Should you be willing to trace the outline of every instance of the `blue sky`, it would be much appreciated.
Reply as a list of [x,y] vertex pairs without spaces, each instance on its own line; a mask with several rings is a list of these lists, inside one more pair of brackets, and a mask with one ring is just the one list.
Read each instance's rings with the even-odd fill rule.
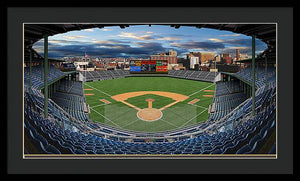
[[[164,25],[153,25],[150,27],[147,25],[135,25],[122,29],[118,26],[112,27],[106,27],[102,29],[96,28],[77,31],[73,31],[62,34],[59,34],[49,37],[49,58],[56,58],[68,56],[84,56],[85,52],[91,57],[101,57],[105,58],[118,57],[125,57],[148,58],[150,55],[162,52],[166,52],[170,49],[177,51],[179,57],[185,57],[187,53],[194,51],[205,52],[212,52],[216,54],[225,53],[231,53],[234,58],[235,56],[235,49],[239,48],[241,53],[247,53],[251,58],[251,37],[241,34],[236,34],[232,32],[203,28],[199,29],[194,27],[186,27],[182,26],[178,29]],[[256,53],[258,54],[267,48],[266,44],[260,40],[256,40]],[[34,44],[33,48],[43,56],[43,39]]]

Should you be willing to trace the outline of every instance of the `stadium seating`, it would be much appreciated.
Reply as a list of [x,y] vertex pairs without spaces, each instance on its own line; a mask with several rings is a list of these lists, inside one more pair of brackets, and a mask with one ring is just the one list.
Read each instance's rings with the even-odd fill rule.
[[100,71],[81,71],[80,73],[84,78],[85,81],[97,81],[113,79],[126,77],[129,76],[129,71],[118,69],[114,70]]
[[[57,153],[72,152],[76,154],[93,154],[98,153],[109,154],[113,154],[117,153],[122,154],[192,154],[200,153],[203,154],[218,153],[222,152],[222,154],[237,153],[242,153],[241,148],[245,145],[244,143],[248,144],[249,148],[245,153],[254,152],[258,150],[257,146],[261,140],[266,139],[265,131],[272,128],[275,117],[275,112],[270,109],[266,112],[259,114],[253,119],[248,120],[233,130],[229,130],[211,135],[207,133],[203,133],[195,138],[181,140],[174,142],[151,143],[139,142],[130,143],[111,140],[91,134],[86,135],[80,132],[70,132],[72,131],[62,129],[59,125],[54,123],[47,119],[42,118],[41,115],[28,108],[25,112],[26,122],[25,120],[26,130],[29,126],[32,137],[39,141],[40,144],[35,144],[45,153]],[[50,144],[45,141],[40,135],[48,135],[47,138],[50,139]],[[251,130],[255,130],[252,133]]]
[[[275,87],[274,83],[276,82],[276,71],[274,67],[268,67],[267,70],[267,74],[265,68],[266,67],[258,66],[256,67],[255,68],[256,73],[255,76],[255,83],[257,87],[261,87],[265,85],[266,78],[268,77],[268,82],[269,86]],[[250,66],[245,67],[247,68],[241,69],[238,73],[237,71],[236,75],[245,79],[251,82],[252,81],[252,77],[251,73],[252,71],[252,67]]]
[[82,96],[75,95],[66,93],[59,92],[55,92],[51,98],[51,99],[67,112],[75,118],[81,121],[89,121],[89,117],[87,115],[84,111],[84,106],[85,98]]
[[[35,82],[31,92],[25,91],[24,100],[25,104],[24,111],[24,128],[26,136],[26,141],[29,141],[33,147],[25,147],[24,153],[67,154],[175,154],[252,154],[259,153],[262,147],[275,130],[276,111],[276,105],[272,100],[276,95],[276,84],[270,82],[270,86],[266,88],[263,84],[257,83],[261,87],[256,91],[255,100],[247,98],[241,93],[237,82],[221,82],[216,84],[216,93],[214,99],[215,107],[215,111],[207,121],[196,126],[168,132],[158,132],[154,135],[162,138],[154,142],[148,142],[138,136],[143,136],[143,134],[128,131],[126,132],[114,128],[91,122],[83,110],[83,104],[85,101],[82,90],[82,83],[62,80],[57,92],[56,91],[48,102],[49,114],[49,118],[43,118],[43,110],[44,106],[43,95],[37,88],[42,85],[38,67],[35,67],[35,72],[33,77]],[[194,71],[170,71],[168,76],[191,79],[213,81],[215,77],[214,73],[210,72]],[[102,80],[124,77],[129,73],[121,70],[113,70],[111,71],[102,71],[86,72],[90,78],[99,78]],[[63,76],[60,72],[53,67],[50,71],[53,78]],[[256,108],[256,117],[250,117],[252,101],[255,101]],[[270,73],[270,80],[274,80],[275,73]],[[274,153],[276,146],[273,146],[269,153]],[[164,139],[164,136],[169,136],[173,138],[172,140]],[[26,81],[24,86],[28,86],[28,81]],[[244,74],[237,73],[243,77]]]
[[[32,87],[37,89],[38,88],[43,86],[44,84],[43,73],[44,75],[43,68],[40,66],[33,66],[31,72],[32,83]],[[65,73],[56,68],[52,65],[50,65],[49,68],[48,78],[48,82],[50,82],[60,77],[66,76],[65,75]],[[24,70],[24,84],[28,84],[29,85],[30,74],[30,70],[29,67],[25,67]]]
[[187,79],[194,80],[204,81],[213,82],[215,81],[215,77],[219,75],[219,73],[217,72],[200,71],[184,70],[169,70],[168,72],[168,76],[170,77],[183,78]]
[[82,82],[78,81],[68,80],[62,79],[61,78],[60,83],[57,88],[57,91],[64,92],[71,94],[80,95],[78,96],[83,96],[84,92],[83,91],[83,87]]

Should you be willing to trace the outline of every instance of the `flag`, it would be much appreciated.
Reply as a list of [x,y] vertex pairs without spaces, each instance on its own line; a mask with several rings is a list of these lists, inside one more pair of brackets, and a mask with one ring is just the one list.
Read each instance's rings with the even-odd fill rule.
[[85,58],[88,58],[88,56],[85,52]]

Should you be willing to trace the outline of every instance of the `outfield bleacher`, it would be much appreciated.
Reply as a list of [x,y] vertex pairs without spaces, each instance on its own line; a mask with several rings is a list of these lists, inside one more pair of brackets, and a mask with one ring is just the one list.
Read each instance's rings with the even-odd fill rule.
[[171,77],[181,78],[193,80],[205,81],[214,82],[217,75],[218,77],[219,73],[217,72],[200,71],[188,70],[169,70],[168,72],[168,76]]
[[81,71],[80,73],[84,78],[85,81],[99,81],[113,79],[122,78],[128,76],[129,76],[129,71],[125,70],[117,69],[116,70],[98,71]]

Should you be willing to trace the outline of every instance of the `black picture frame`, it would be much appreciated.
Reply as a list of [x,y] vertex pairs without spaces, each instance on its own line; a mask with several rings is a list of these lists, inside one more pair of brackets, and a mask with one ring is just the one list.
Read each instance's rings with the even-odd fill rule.
[[[237,174],[245,173],[268,174],[289,174],[293,173],[293,135],[294,131],[293,122],[293,70],[293,7],[228,7],[224,8],[218,7],[182,7],[184,8],[174,7],[169,8],[161,7],[132,7],[120,8],[108,7],[104,8],[98,7],[42,7],[7,7],[7,36],[6,40],[7,52],[7,110],[8,116],[6,121],[7,127],[7,173],[11,174],[20,173],[54,173],[115,174],[143,174],[147,173],[182,174]],[[25,160],[22,157],[22,126],[21,122],[22,114],[22,106],[19,101],[23,99],[22,94],[22,24],[25,22],[58,22],[64,22],[117,22],[161,22],[163,23],[190,22],[278,22],[278,82],[280,85],[278,88],[278,141],[279,145],[278,154],[278,158],[273,160],[257,159],[201,159],[197,160],[191,159],[166,160],[162,159],[128,159],[124,160],[110,159],[98,159],[72,160],[68,159],[56,160],[39,159]],[[181,14],[175,12],[184,12]],[[284,59],[288,61],[280,61]]]

